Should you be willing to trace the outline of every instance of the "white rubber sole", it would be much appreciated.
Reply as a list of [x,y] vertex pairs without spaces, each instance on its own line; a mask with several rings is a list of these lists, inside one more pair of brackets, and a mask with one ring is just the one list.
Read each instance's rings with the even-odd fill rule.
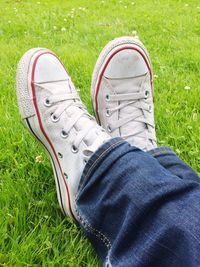
[[72,204],[68,182],[62,171],[59,161],[52,144],[50,140],[44,131],[38,112],[36,99],[33,95],[32,78],[32,72],[37,58],[41,55],[45,53],[49,53],[53,54],[51,51],[43,48],[37,48],[29,50],[25,53],[19,62],[17,70],[16,84],[18,103],[21,116],[25,125],[36,139],[41,143],[47,152],[50,159],[53,170],[56,186],[57,196],[59,204],[63,213],[71,217],[76,221],[75,213]]
[[126,36],[124,37],[117,38],[108,43],[103,49],[99,56],[95,65],[94,70],[92,76],[91,91],[91,95],[93,107],[97,121],[101,124],[100,121],[98,114],[98,107],[97,102],[98,88],[100,84],[101,78],[105,70],[106,65],[109,60],[112,56],[114,54],[128,47],[132,47],[139,51],[145,58],[150,67],[151,71],[151,76],[152,74],[152,66],[150,58],[146,49],[140,40],[137,39],[133,37]]

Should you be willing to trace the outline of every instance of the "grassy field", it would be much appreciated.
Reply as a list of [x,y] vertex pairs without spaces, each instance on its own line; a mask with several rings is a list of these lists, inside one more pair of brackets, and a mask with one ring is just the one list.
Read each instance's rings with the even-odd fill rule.
[[137,33],[150,52],[154,68],[155,82],[155,101],[156,122],[158,141],[159,145],[169,145],[187,162],[200,173],[200,25],[200,4],[198,0],[183,1],[179,0],[132,0],[111,1],[91,0],[55,1],[51,0],[41,1],[2,1],[0,3],[0,149],[0,266],[65,266],[69,267],[100,266],[95,253],[79,228],[61,214],[56,197],[54,181],[50,164],[43,150],[28,133],[21,123],[16,100],[15,87],[15,76],[17,62],[25,51],[32,47],[47,47],[56,52],[66,65],[76,85],[80,90],[82,98],[92,113],[90,90],[91,74],[99,52],[109,40],[122,35],[133,35]]

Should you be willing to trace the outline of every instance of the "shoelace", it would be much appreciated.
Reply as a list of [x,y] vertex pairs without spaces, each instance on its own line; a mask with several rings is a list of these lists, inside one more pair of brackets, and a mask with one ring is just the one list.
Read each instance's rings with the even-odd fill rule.
[[[73,127],[78,131],[74,139],[72,146],[72,152],[76,153],[77,152],[82,141],[87,139],[88,134],[95,134],[96,137],[85,152],[86,160],[89,155],[88,151],[92,152],[94,146],[99,142],[98,137],[103,130],[102,128],[97,126],[94,122],[94,118],[89,115],[85,107],[81,101],[77,93],[73,93],[67,92],[68,93],[52,95],[45,99],[44,105],[48,107],[47,114],[51,114],[51,118],[53,122],[58,122],[63,114],[68,116],[67,122],[63,128],[61,134],[62,138],[67,138],[70,132]],[[81,129],[77,127],[77,123],[82,118],[88,119]],[[37,85],[42,88],[44,86],[41,84]],[[73,107],[72,114],[70,112],[71,107],[72,109]],[[68,113],[69,110],[70,116]]]
[[[133,106],[132,113],[129,115],[125,116],[114,123],[114,124],[110,123],[107,127],[108,132],[111,132],[123,126],[132,121],[138,122],[137,126],[130,130],[128,134],[128,135],[122,137],[126,138],[132,136],[138,136],[147,138],[153,142],[157,142],[156,141],[155,135],[152,130],[154,126],[151,116],[152,108],[153,107],[146,102],[150,94],[151,93],[147,90],[142,89],[144,90],[141,91],[132,93],[124,94],[111,94],[106,96],[106,100],[110,102],[116,102],[120,103],[120,104],[113,108],[109,108],[106,112],[107,116],[110,116],[113,112],[118,111],[120,112],[125,107],[129,105]],[[146,125],[147,131],[144,132],[144,124]],[[134,88],[136,89],[132,91],[137,91],[138,89],[139,88]]]

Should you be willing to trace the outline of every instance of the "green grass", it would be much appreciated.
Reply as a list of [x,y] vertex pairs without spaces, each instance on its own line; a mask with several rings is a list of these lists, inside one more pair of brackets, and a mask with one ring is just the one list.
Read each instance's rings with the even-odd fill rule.
[[[130,35],[136,30],[140,38],[149,50],[157,78],[155,78],[155,107],[158,144],[171,146],[177,153],[197,171],[200,172],[200,80],[199,76],[200,64],[200,4],[198,0],[183,1],[179,0],[138,0],[132,1],[124,0],[120,1],[112,0],[108,1],[92,0],[55,1],[51,0],[41,1],[14,1],[8,0],[0,2],[0,147],[0,266],[68,266],[72,267],[99,266],[98,260],[91,246],[78,227],[73,224],[70,219],[63,217],[57,203],[54,181],[51,167],[43,150],[28,133],[21,123],[18,111],[15,92],[15,76],[17,62],[25,51],[32,47],[47,47],[56,52],[66,65],[76,85],[80,89],[82,98],[91,112],[90,89],[91,76],[94,64],[100,51],[107,42],[113,38],[123,35]],[[35,159],[37,155],[42,155],[42,162],[37,164]],[[191,90],[185,90],[184,86],[189,86]]]

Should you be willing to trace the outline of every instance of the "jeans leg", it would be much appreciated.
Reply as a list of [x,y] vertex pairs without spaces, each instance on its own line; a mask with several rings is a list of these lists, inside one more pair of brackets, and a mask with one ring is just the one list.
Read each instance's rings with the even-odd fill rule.
[[104,144],[89,160],[84,170],[80,187],[76,200],[76,210],[80,225],[94,246],[102,262],[103,266],[126,267],[196,267],[200,265],[200,184],[196,182],[187,180],[180,179],[160,165],[154,157],[147,153],[142,151],[135,147],[131,147],[128,143],[119,138],[115,138]]
[[156,158],[161,165],[173,174],[177,176],[182,179],[192,180],[197,182],[200,183],[200,178],[196,172],[188,165],[179,158],[170,148],[166,147],[160,147],[153,150],[147,152],[149,153]]

